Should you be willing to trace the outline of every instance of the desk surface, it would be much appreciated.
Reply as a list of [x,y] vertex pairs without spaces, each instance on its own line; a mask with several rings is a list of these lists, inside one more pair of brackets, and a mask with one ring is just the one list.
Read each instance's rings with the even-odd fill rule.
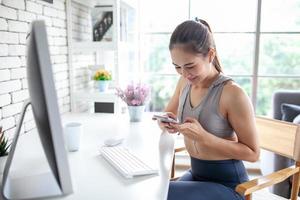
[[[173,136],[161,132],[156,123],[152,121],[150,113],[145,113],[142,122],[130,123],[127,115],[101,114],[69,114],[62,117],[63,124],[70,122],[79,122],[83,124],[83,133],[82,133],[80,150],[76,152],[68,152],[69,163],[70,167],[74,193],[62,198],[67,200],[98,199],[112,200],[116,199],[145,200],[161,200],[166,199],[168,188],[169,176],[172,160],[174,143]],[[126,146],[135,153],[143,158],[149,164],[159,169],[159,175],[150,175],[138,177],[131,179],[124,178],[102,158],[98,150],[102,146],[105,139],[113,137],[115,135],[123,136],[125,140],[122,145]],[[32,136],[22,135],[17,154],[23,155],[18,157],[18,163],[24,162],[27,165],[22,165],[22,170],[29,171],[41,165],[40,160],[35,157],[40,154],[40,150],[28,151],[23,151],[28,145],[35,146],[40,143],[38,137],[32,138]],[[24,159],[24,154],[28,154],[35,159],[30,165],[28,162],[28,155]],[[14,171],[16,170],[19,166],[13,166]],[[40,171],[43,171],[44,167],[39,167]]]

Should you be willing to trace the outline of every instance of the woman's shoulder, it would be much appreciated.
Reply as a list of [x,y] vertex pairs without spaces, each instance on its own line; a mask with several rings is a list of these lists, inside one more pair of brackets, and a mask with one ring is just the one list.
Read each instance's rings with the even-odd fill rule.
[[182,76],[181,76],[178,81],[178,84],[177,84],[180,91],[181,92],[182,92],[184,88],[188,86],[188,81]]
[[235,82],[231,80],[230,80],[226,82],[223,89],[222,96],[223,97],[225,101],[231,102],[243,99],[248,96],[247,95],[246,93],[243,89],[242,87]]
[[181,75],[178,81],[178,85],[183,86],[187,84],[187,80],[182,76]]

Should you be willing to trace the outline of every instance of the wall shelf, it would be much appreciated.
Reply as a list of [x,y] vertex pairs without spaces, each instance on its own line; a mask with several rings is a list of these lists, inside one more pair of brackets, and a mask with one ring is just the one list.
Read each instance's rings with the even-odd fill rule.
[[[82,101],[89,104],[99,102],[110,102],[114,103],[115,111],[119,111],[122,109],[117,107],[119,104],[120,99],[116,96],[114,91],[109,91],[101,94],[91,83],[88,88],[80,89],[76,89],[76,71],[72,57],[74,58],[78,55],[95,55],[95,64],[104,66],[107,69],[112,72],[113,80],[111,86],[117,86],[121,83],[126,83],[126,79],[131,78],[132,74],[128,75],[125,75],[126,72],[131,71],[133,66],[137,65],[137,57],[132,57],[135,53],[137,56],[136,33],[138,32],[137,27],[136,12],[136,4],[132,3],[137,0],[126,1],[122,0],[91,0],[86,2],[77,0],[68,0],[68,4],[67,8],[68,14],[68,19],[67,21],[69,29],[68,35],[71,35],[68,39],[69,45],[70,84],[71,90],[71,109],[72,111],[76,110],[76,102]],[[80,3],[88,7],[90,10],[91,17],[93,16],[91,31],[97,34],[102,32],[99,24],[105,21],[105,12],[112,12],[112,23],[108,23],[110,26],[108,34],[100,41],[76,41],[72,38],[72,2]],[[94,24],[96,29],[92,30]],[[102,27],[106,26],[105,22]],[[135,6],[131,8],[131,4]]]
[[73,53],[91,53],[99,51],[113,51],[116,49],[116,45],[114,42],[102,41],[98,42],[89,41],[85,42],[74,42],[73,45]]

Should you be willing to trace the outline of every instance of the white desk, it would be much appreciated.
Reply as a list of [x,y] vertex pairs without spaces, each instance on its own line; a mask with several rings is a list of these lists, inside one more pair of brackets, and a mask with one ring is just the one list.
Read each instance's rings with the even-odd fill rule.
[[[168,188],[169,176],[172,160],[174,143],[173,136],[166,133],[162,134],[156,123],[151,120],[151,113],[145,115],[143,121],[136,123],[129,123],[128,115],[98,114],[69,114],[63,117],[63,124],[74,121],[83,123],[83,134],[81,140],[80,150],[76,152],[68,152],[69,161],[74,193],[60,199],[73,200],[81,200],[86,199],[91,200],[95,199],[112,200],[126,199],[131,200],[161,200],[166,199]],[[145,159],[145,161],[159,168],[159,175],[142,176],[131,179],[125,179],[100,156],[99,149],[105,139],[113,136],[114,134],[118,134],[122,135],[126,138],[123,144],[131,150]],[[17,165],[11,167],[15,171],[14,176],[18,176],[25,173],[29,175],[31,170],[35,173],[44,172],[46,164],[40,160],[41,155],[40,144],[36,133],[21,136],[16,151]],[[22,172],[18,172],[20,167]]]

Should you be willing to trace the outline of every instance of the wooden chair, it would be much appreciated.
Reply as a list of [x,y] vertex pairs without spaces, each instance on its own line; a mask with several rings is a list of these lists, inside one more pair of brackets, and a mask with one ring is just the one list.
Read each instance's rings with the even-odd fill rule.
[[[266,176],[260,177],[256,179],[237,185],[236,190],[239,193],[244,196],[246,200],[252,199],[252,195],[254,200],[286,200],[285,198],[275,195],[269,192],[266,188],[275,184],[279,183],[292,176],[293,177],[292,184],[291,196],[291,200],[297,200],[299,191],[300,181],[300,125],[273,119],[261,117],[256,117],[256,123],[258,131],[258,135],[260,143],[260,147],[264,149],[286,157],[295,160],[295,166],[294,166],[280,170]],[[174,153],[178,152],[183,150],[185,148],[178,148],[176,152],[176,147]],[[174,159],[173,161],[174,165],[172,167],[173,175],[174,177],[175,166]]]
[[300,181],[300,125],[272,119],[260,117],[256,117],[256,122],[260,143],[260,147],[264,149],[294,160],[296,161],[295,166],[283,169],[262,177],[240,184],[236,187],[236,191],[242,195],[246,196],[246,200],[251,200],[252,194],[254,192],[253,199],[286,199],[265,191],[255,193],[257,191],[261,190],[265,188],[281,182],[293,175],[293,180],[291,194],[291,199],[296,200],[298,196]]
[[176,153],[181,152],[186,150],[184,146],[180,146],[176,147],[175,145],[174,150],[174,152],[172,164],[171,171],[171,180],[175,180],[178,178],[175,178],[175,165],[176,167],[175,161],[175,157]]

